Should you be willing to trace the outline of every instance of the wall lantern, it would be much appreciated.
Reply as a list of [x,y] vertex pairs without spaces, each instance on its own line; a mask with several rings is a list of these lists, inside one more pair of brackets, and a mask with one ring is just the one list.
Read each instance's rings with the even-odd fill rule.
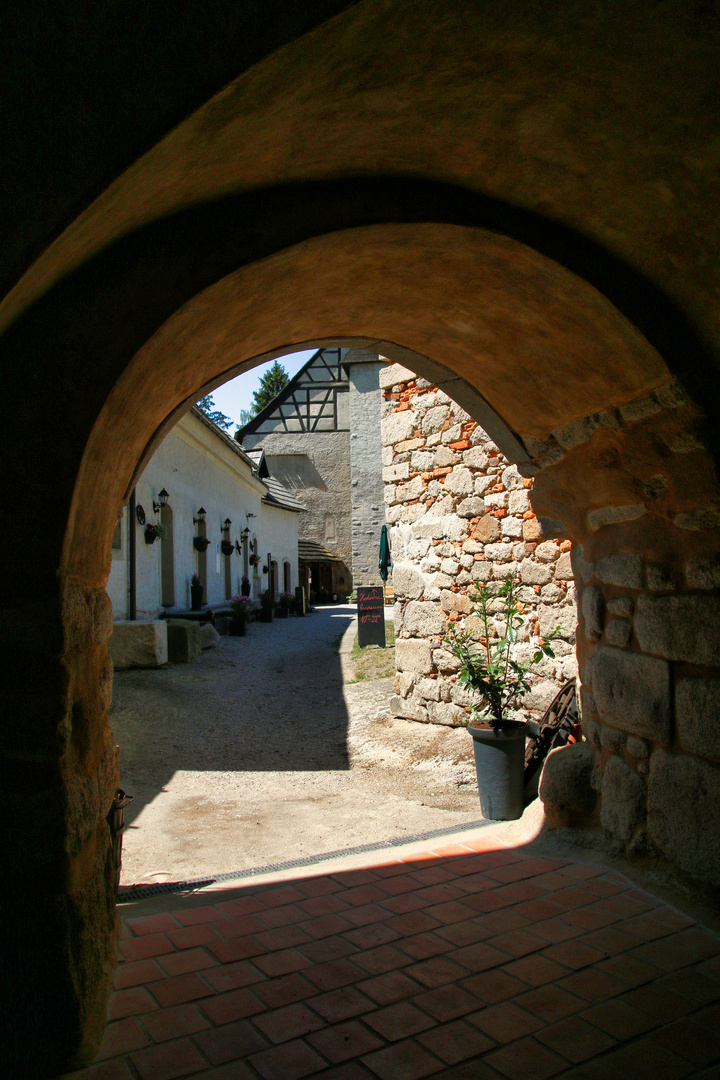
[[205,522],[206,514],[205,508],[201,506],[197,511],[197,515],[193,517],[194,524],[199,524]]
[[228,534],[232,523],[230,519],[226,518],[220,530],[224,532]]
[[156,514],[161,512],[161,511],[167,504],[169,498],[169,494],[163,487],[158,494],[157,501],[153,500],[153,507]]
[[247,543],[250,533],[249,527],[245,527],[241,532],[241,539],[243,544]]

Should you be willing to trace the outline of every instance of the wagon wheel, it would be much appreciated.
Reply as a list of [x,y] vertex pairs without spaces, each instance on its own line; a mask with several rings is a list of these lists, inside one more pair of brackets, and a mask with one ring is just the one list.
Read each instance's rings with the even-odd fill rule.
[[570,739],[576,741],[580,738],[579,727],[580,720],[578,712],[575,680],[566,683],[553,700],[541,720],[528,722],[528,731],[530,736],[526,745],[524,778],[526,802],[537,797],[540,774],[545,758],[551,749],[566,744]]

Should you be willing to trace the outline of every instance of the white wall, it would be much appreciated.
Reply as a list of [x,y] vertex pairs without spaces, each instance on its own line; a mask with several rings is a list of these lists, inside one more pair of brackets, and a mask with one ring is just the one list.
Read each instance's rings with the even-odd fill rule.
[[[192,544],[197,531],[193,519],[201,505],[206,509],[206,536],[212,541],[206,553],[205,603],[218,604],[225,600],[225,558],[220,551],[222,521],[231,518],[230,539],[234,544],[247,524],[251,531],[250,539],[257,539],[262,568],[268,550],[279,563],[279,582],[282,589],[282,561],[286,558],[292,561],[293,584],[297,578],[297,513],[269,507],[260,502],[268,489],[251,472],[248,464],[196,416],[188,412],[161,444],[136,485],[136,504],[142,505],[148,522],[160,521],[152,505],[162,487],[169,492],[168,506],[172,507],[175,604],[165,610],[190,608],[190,577],[201,568],[201,557]],[[142,525],[130,521],[127,507],[123,513],[121,550],[114,550],[108,588],[115,619],[128,618],[128,529],[134,527],[136,543],[136,618],[153,619],[163,609],[161,591],[161,559],[169,540],[146,544]],[[236,552],[230,557],[232,594],[239,593],[243,567],[243,556]],[[250,573],[254,598],[267,586],[267,575]]]

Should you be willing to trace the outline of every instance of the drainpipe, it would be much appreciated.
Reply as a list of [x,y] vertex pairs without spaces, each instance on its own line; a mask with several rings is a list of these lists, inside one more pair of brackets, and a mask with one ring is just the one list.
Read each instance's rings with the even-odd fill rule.
[[133,489],[129,502],[129,539],[128,562],[129,606],[128,618],[132,621],[136,620],[136,497],[136,490]]

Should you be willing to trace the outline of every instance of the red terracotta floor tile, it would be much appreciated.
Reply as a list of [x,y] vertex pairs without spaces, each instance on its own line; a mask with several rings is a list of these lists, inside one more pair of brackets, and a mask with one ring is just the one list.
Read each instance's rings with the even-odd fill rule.
[[465,895],[463,902],[478,912],[484,913],[506,908],[508,905],[508,900],[500,895],[494,890],[469,893]]
[[614,956],[632,949],[636,948],[638,944],[637,940],[633,935],[623,932],[616,924],[586,934],[582,939],[584,944],[602,953],[606,956]]
[[342,899],[345,904],[357,907],[366,905],[386,898],[387,894],[382,887],[374,884],[368,884],[344,890],[342,895]]
[[295,883],[295,887],[306,896],[316,897],[330,894],[342,891],[343,887],[340,883],[326,876],[301,880]]
[[511,1080],[545,1080],[566,1069],[567,1063],[556,1054],[532,1039],[524,1039],[486,1054],[485,1061]]
[[483,942],[455,950],[450,954],[450,958],[467,968],[472,972],[479,972],[505,964],[510,958],[507,953],[492,947]]
[[117,991],[111,996],[108,1015],[110,1019],[119,1019],[129,1016],[141,1014],[158,1008],[157,1004],[144,987],[133,987],[125,990]]
[[222,1065],[214,1067],[210,1066],[200,1074],[196,1074],[196,1080],[257,1080],[257,1073],[251,1072],[250,1068],[238,1060]]
[[434,1026],[435,1021],[408,1002],[401,1002],[384,1009],[378,1010],[364,1017],[364,1022],[388,1041],[395,1041],[406,1038]]
[[136,1080],[137,1074],[131,1071],[125,1060],[118,1059],[113,1061],[104,1061],[68,1075],[64,1080]]
[[199,1032],[194,1035],[194,1041],[212,1064],[216,1065],[240,1059],[267,1048],[269,1044],[248,1021],[243,1020],[227,1025]]
[[171,1008],[163,1009],[153,1013],[143,1016],[142,1022],[153,1041],[157,1043],[179,1038],[209,1028],[210,1024],[194,1004],[186,1004]]
[[353,870],[344,871],[337,875],[332,876],[340,879],[345,889],[357,887],[373,883],[377,881],[377,875],[369,868],[361,868]]
[[215,1025],[221,1025],[252,1016],[265,1011],[265,1005],[252,993],[246,989],[240,989],[201,1002],[202,1011]]
[[317,1013],[311,1010],[303,1003],[296,1003],[256,1017],[254,1021],[256,1027],[274,1044],[284,1043],[325,1027],[325,1022]]
[[[314,940],[337,935],[352,929],[355,924],[343,916],[336,914],[331,914],[302,922],[301,931]],[[264,941],[263,935],[258,940]],[[287,944],[298,944],[294,941]]]
[[462,981],[461,986],[477,996],[485,1004],[495,1004],[527,991],[526,985],[510,976],[504,970],[495,968],[488,970],[472,976]]
[[161,1007],[168,1007],[200,999],[210,995],[214,992],[205,981],[196,973],[190,973],[165,980],[164,982],[152,984],[152,992]]
[[269,1008],[275,1009],[304,999],[317,993],[316,987],[312,985],[298,973],[294,973],[256,984],[252,990],[260,1000],[264,1001]]
[[378,886],[383,892],[389,896],[394,896],[417,890],[418,886],[418,882],[410,874],[406,874],[383,879],[378,882]]
[[343,938],[359,949],[370,949],[399,939],[401,935],[387,926],[387,923],[376,923],[357,928],[346,933]]
[[259,898],[266,907],[273,908],[305,899],[305,895],[298,889],[293,886],[282,886],[276,887],[274,886],[269,889],[259,894]]
[[699,928],[690,928],[657,941],[647,943],[636,948],[633,954],[668,971],[675,971],[720,953],[720,939]]
[[596,968],[587,968],[574,973],[558,981],[557,985],[564,990],[572,995],[576,995],[589,1002],[601,1002],[621,994],[628,988],[626,983]]
[[364,994],[357,987],[347,986],[307,999],[306,1004],[318,1013],[329,1024],[339,1023],[371,1011],[376,1007],[376,1003]]
[[[511,956],[520,957],[527,955],[542,949],[547,949],[547,942],[540,937],[526,930],[517,929],[487,939],[487,945],[497,948]],[[599,954],[598,959],[602,958],[603,954]],[[548,956],[547,950],[543,955]]]
[[287,926],[252,935],[257,944],[270,951],[298,946],[308,942],[313,939],[299,926]]
[[516,911],[533,923],[548,919],[555,918],[559,916],[565,917],[565,909],[554,903],[550,899],[542,898],[538,898],[528,900],[517,905]]
[[207,1062],[190,1039],[186,1038],[144,1049],[132,1054],[131,1060],[143,1080],[174,1080],[178,1077],[183,1077],[204,1068]]
[[[428,886],[454,880],[456,874],[463,872],[457,868],[458,864],[453,863],[451,872],[447,867],[439,866],[429,866],[421,870],[415,871],[410,876],[422,886]],[[474,872],[476,868],[472,862],[470,872]]]
[[581,1063],[606,1051],[616,1044],[616,1040],[603,1031],[573,1015],[535,1033],[535,1037],[553,1050],[575,1064]]
[[165,934],[149,934],[138,938],[126,939],[120,942],[119,952],[129,961],[149,958],[174,951],[174,946]]
[[441,1063],[413,1040],[409,1041],[378,1051],[363,1058],[363,1063],[381,1080],[421,1080],[438,1072]]
[[571,994],[554,985],[547,985],[531,990],[514,998],[514,1003],[544,1020],[548,1023],[554,1023],[585,1009],[587,1005],[586,1001]]
[[382,1041],[376,1036],[356,1021],[350,1021],[345,1023],[310,1034],[307,1038],[308,1042],[333,1064],[337,1064],[370,1052],[382,1046]]
[[450,900],[446,902],[425,908],[425,914],[445,925],[449,925],[467,920],[472,918],[476,918],[477,914],[476,910],[460,901],[454,900]]
[[658,985],[686,998],[697,1006],[720,999],[720,984],[704,975],[696,968],[689,971],[678,971],[660,979]]
[[408,977],[404,972],[394,971],[376,977],[357,984],[357,988],[379,1005],[384,1006],[412,997],[423,992],[424,987]]
[[387,908],[374,903],[356,907],[348,911],[345,917],[353,926],[361,926],[368,925],[387,920],[390,917]]
[[446,956],[439,956],[414,965],[406,969],[405,973],[427,988],[432,989],[452,982],[456,982],[467,975],[467,970],[451,960]]
[[[254,917],[257,922],[257,926],[252,928],[252,933],[257,929],[269,928],[273,929],[306,921],[309,914],[298,905],[289,904],[280,907],[267,910]],[[253,915],[247,917],[253,920]],[[221,933],[224,927],[220,927]]]
[[316,917],[332,914],[347,910],[349,906],[345,901],[335,894],[328,894],[309,898],[299,903],[297,907],[306,913],[307,916]]
[[687,999],[673,992],[659,982],[653,982],[634,989],[623,995],[621,999],[638,1008],[665,1023],[669,1023],[687,1014],[692,1008]]
[[509,1043],[521,1038],[543,1027],[542,1022],[535,1016],[517,1006],[511,1002],[507,1002],[491,1006],[467,1017],[470,1022],[483,1031],[498,1043]]
[[389,897],[381,903],[381,906],[389,912],[396,915],[401,915],[422,910],[424,907],[428,906],[426,901],[424,901],[414,892],[407,892],[400,895]]
[[490,937],[490,931],[478,918],[471,918],[461,922],[456,922],[439,928],[435,933],[440,937],[457,947],[461,947],[472,944]]
[[125,924],[132,932],[136,936],[158,933],[178,928],[181,924],[170,914],[153,914],[155,915],[144,916],[127,920]]
[[444,986],[414,997],[414,1004],[429,1014],[436,1020],[442,1022],[456,1019],[471,1012],[476,1012],[481,1004],[475,996],[458,986]]
[[208,943],[207,947],[214,956],[223,964],[262,955],[268,951],[266,947],[258,942],[254,936],[250,935],[228,940],[219,940]]
[[619,1077],[632,1077],[632,1080],[680,1080],[692,1074],[693,1080],[699,1080],[702,1075],[695,1072],[695,1066],[668,1049],[660,1046],[651,1038],[645,1038],[612,1052],[602,1059],[600,1064],[614,1080]]
[[720,1063],[720,1034],[699,1020],[684,1017],[652,1034],[653,1040],[687,1060],[697,1067]]
[[98,1060],[119,1056],[143,1047],[149,1045],[149,1039],[141,1027],[135,1019],[131,1017],[107,1025],[100,1048],[97,1055]]
[[614,916],[596,907],[587,906],[584,907],[566,911],[565,918],[570,922],[581,927],[587,931],[597,930],[609,925],[616,921]]
[[519,881],[532,876],[532,872],[527,869],[526,863],[522,862],[499,867],[488,868],[487,873],[489,877],[501,884],[507,884],[512,882]]
[[296,949],[288,949],[253,958],[253,965],[266,976],[273,977],[290,973],[301,970],[313,962]]
[[488,1036],[463,1020],[456,1020],[415,1036],[417,1041],[447,1064],[455,1064],[491,1049],[495,1044]]
[[175,930],[168,931],[167,936],[176,949],[192,948],[220,940],[220,936],[213,924],[201,924],[196,926],[186,927]]
[[402,950],[409,956],[416,960],[421,960],[453,951],[453,944],[435,933],[423,933],[397,940],[397,947]]
[[[537,899],[542,899],[547,895],[546,891],[531,880],[523,880],[504,885],[496,889],[495,893],[496,897],[501,898],[506,905]],[[562,911],[562,907],[558,907],[556,911]]]
[[217,922],[223,922],[226,918],[225,913],[219,910],[214,906],[208,905],[195,908],[189,908],[184,910],[180,910],[173,913],[175,918],[181,925],[186,926]]
[[334,960],[356,954],[359,947],[364,947],[362,943],[355,944],[359,937],[364,935],[368,939],[372,936],[374,945],[377,934],[373,935],[363,929],[363,931],[353,931],[347,934],[325,938],[303,944],[298,951],[308,958],[315,964]]
[[399,860],[393,860],[382,864],[375,865],[371,867],[372,871],[376,876],[383,879],[401,874],[405,874],[407,870],[406,864]]
[[541,921],[533,925],[532,932],[538,936],[550,942],[557,943],[580,937],[584,934],[583,928],[569,922],[560,916]]
[[216,909],[225,915],[230,918],[251,914],[265,910],[265,906],[257,896],[251,894],[239,896],[229,901],[224,901],[214,905]]
[[589,944],[588,939],[591,935],[581,940],[573,939],[555,944],[544,949],[543,956],[559,963],[569,969],[578,970],[603,960],[607,954],[599,948]]
[[632,953],[612,957],[597,964],[597,969],[621,980],[629,987],[634,987],[644,984],[661,977],[662,970],[653,964],[647,963],[637,957],[636,950]]
[[489,931],[488,936],[495,936],[512,931],[527,928],[530,932],[534,932],[534,925],[526,918],[517,912],[516,908],[507,908],[488,913],[477,920]]
[[120,963],[117,969],[114,982],[115,990],[124,989],[165,978],[165,974],[154,959],[140,960]]
[[304,1077],[314,1075],[325,1067],[327,1063],[304,1040],[297,1040],[251,1056],[248,1060],[263,1080],[300,1080]]
[[626,1001],[615,998],[586,1010],[582,1015],[583,1019],[593,1024],[616,1040],[625,1041],[645,1033],[657,1026],[658,1021],[646,1013],[634,1007]]
[[318,965],[306,970],[306,976],[319,990],[326,991],[357,982],[365,978],[367,973],[349,960],[343,958]]
[[168,976],[173,976],[195,972],[218,966],[218,959],[202,948],[198,948],[159,956],[158,962]]
[[408,955],[391,945],[384,945],[355,955],[352,961],[369,973],[375,975],[395,970],[408,964]]
[[567,973],[567,969],[554,961],[537,954],[533,954],[515,961],[510,964],[505,965],[505,969],[510,975],[518,978],[532,986],[538,986],[560,979]]

